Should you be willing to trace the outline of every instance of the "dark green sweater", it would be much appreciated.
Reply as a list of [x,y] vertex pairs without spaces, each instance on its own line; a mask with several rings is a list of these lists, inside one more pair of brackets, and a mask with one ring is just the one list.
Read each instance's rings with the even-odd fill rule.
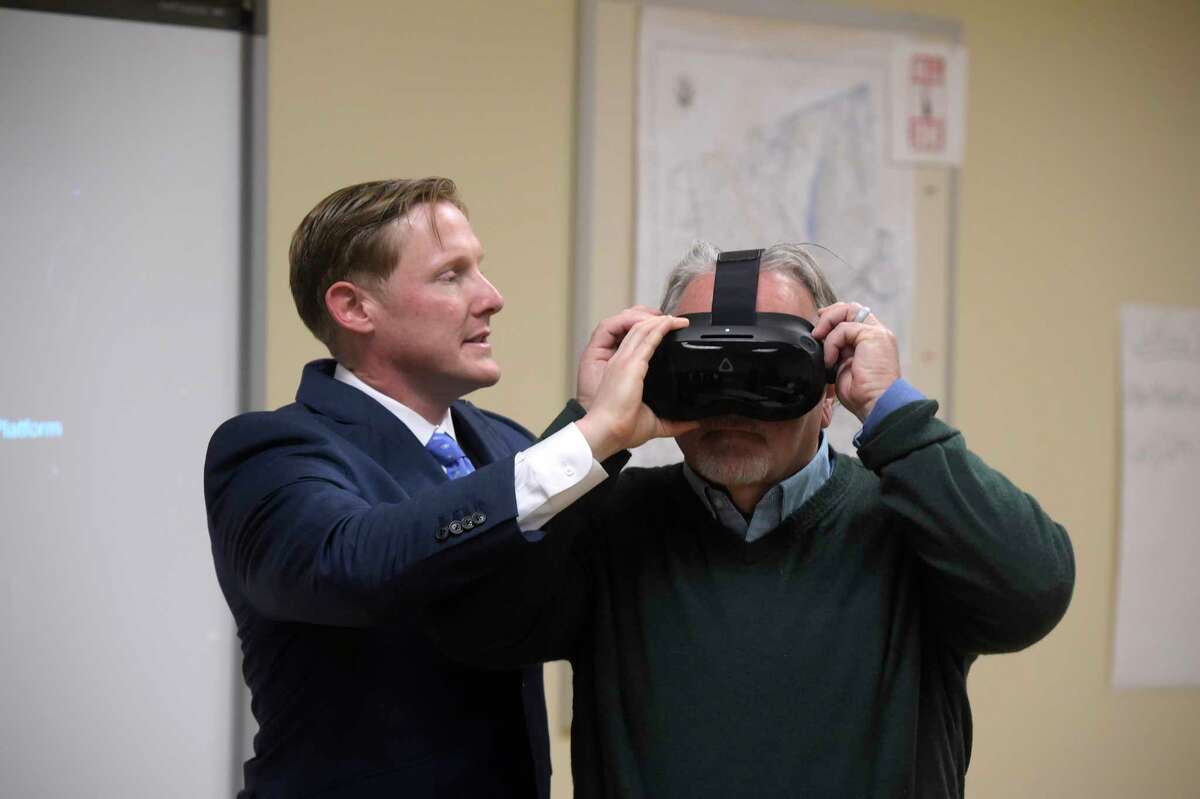
[[965,449],[961,435],[935,418],[936,402],[909,405],[889,416],[859,452],[862,462],[838,454],[829,481],[767,537],[746,545],[712,519],[677,467],[627,471],[561,517],[548,537],[501,566],[487,582],[434,612],[440,638],[459,655],[476,663],[496,665],[568,658],[576,672],[572,756],[576,797],[961,797],[971,744],[971,719],[964,681],[975,655],[1021,649],[1047,634],[1067,609],[1075,573],[1068,536],[1033,500]]

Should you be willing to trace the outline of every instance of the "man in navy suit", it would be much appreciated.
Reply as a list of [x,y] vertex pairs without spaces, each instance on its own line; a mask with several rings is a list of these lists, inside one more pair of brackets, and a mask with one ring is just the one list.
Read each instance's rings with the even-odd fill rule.
[[223,424],[212,437],[205,466],[205,490],[216,575],[237,623],[258,731],[242,797],[543,797],[549,793],[548,738],[540,668],[482,671],[463,667],[442,656],[419,629],[416,606],[468,587],[543,535],[543,525],[571,525],[570,504],[607,478],[600,461],[652,437],[675,434],[685,427],[660,421],[641,403],[641,374],[664,333],[687,322],[636,307],[600,324],[581,361],[579,394],[539,442],[515,422],[462,401],[461,396],[500,379],[489,341],[491,317],[503,306],[502,296],[479,269],[483,254],[452,181],[434,178],[372,182],[341,189],[318,204],[296,230],[290,251],[292,292],[301,318],[334,357],[305,367],[295,402],[274,412],[244,414]]

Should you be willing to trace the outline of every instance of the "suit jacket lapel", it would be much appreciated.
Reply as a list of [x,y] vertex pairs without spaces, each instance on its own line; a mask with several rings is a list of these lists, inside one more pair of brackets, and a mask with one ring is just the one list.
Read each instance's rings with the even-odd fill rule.
[[379,413],[372,413],[370,421],[371,455],[392,475],[407,488],[411,489],[417,483],[424,485],[436,485],[445,482],[449,479],[441,466],[401,421],[371,398]]
[[451,411],[457,440],[477,468],[481,467],[512,454],[511,449],[494,430],[491,422],[476,408],[468,402],[460,400],[452,404]]
[[374,399],[355,388],[337,381],[333,376],[336,363],[326,358],[306,365],[296,400],[331,420],[340,434],[364,451],[408,490],[423,485],[435,485],[449,480],[443,469],[403,423]]

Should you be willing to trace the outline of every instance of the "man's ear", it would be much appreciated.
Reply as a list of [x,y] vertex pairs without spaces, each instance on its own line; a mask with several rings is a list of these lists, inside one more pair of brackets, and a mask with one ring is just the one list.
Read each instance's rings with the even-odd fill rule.
[[362,287],[348,281],[338,281],[331,285],[324,296],[327,310],[334,322],[340,327],[355,333],[366,334],[374,331],[372,308],[375,299]]
[[833,383],[826,386],[825,395],[820,401],[821,413],[821,429],[827,428],[831,424],[834,405],[836,401],[836,387]]

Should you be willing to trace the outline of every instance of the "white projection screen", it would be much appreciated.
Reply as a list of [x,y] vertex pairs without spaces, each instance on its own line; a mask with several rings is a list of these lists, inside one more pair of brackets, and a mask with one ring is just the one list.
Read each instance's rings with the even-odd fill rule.
[[247,34],[237,31],[23,10],[0,7],[0,273],[0,629],[0,797],[224,797],[232,794],[239,727],[236,643],[231,618],[216,586],[205,523],[201,470],[207,439],[219,421],[237,412],[244,367],[242,324],[245,218],[244,49]]

